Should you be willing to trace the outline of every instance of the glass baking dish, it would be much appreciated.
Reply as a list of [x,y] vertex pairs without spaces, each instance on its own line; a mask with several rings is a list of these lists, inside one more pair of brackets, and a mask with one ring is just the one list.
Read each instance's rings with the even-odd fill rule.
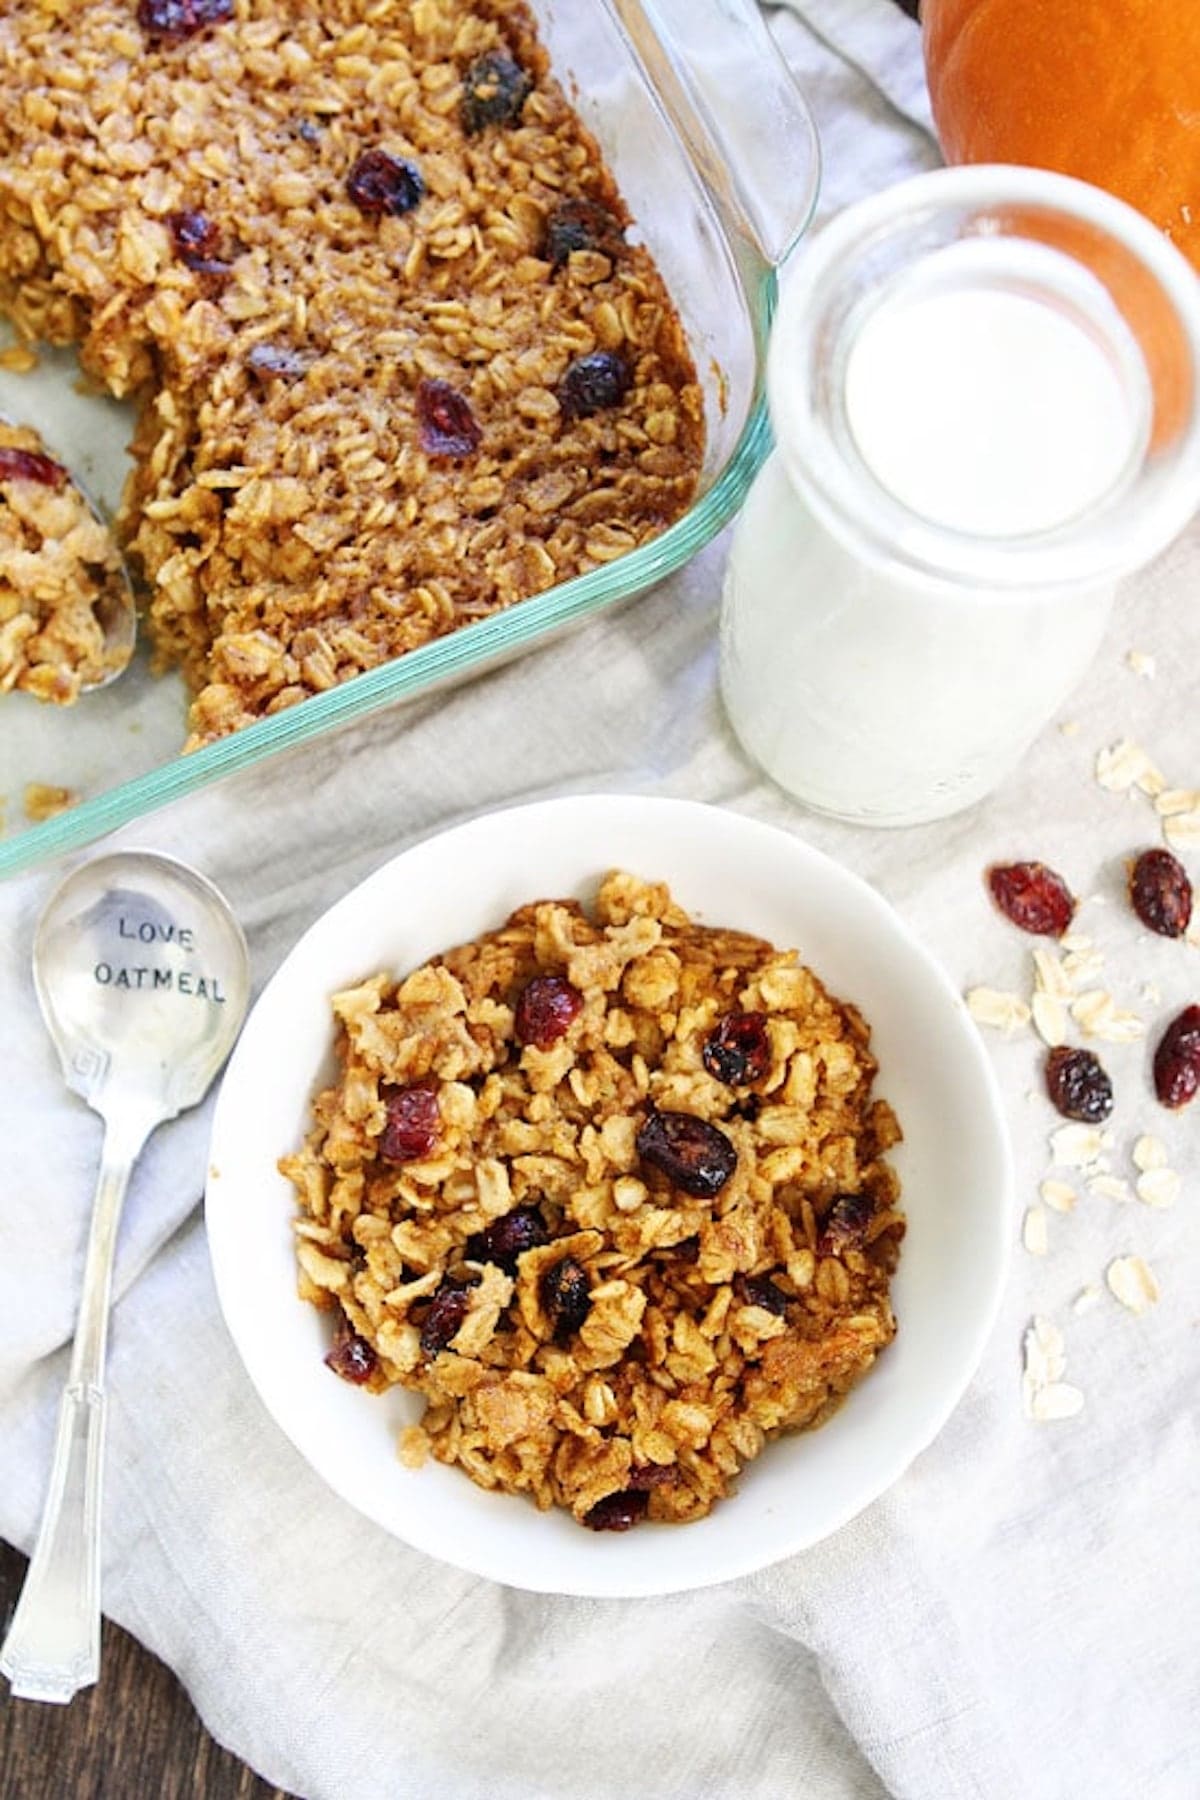
[[[708,449],[698,495],[688,512],[662,535],[625,556],[453,633],[190,754],[182,755],[187,697],[178,674],[152,674],[146,643],[121,679],[64,710],[15,693],[0,697],[0,799],[3,803],[0,876],[79,846],[214,780],[376,711],[479,673],[646,590],[700,550],[736,512],[769,447],[761,374],[778,266],[811,219],[820,172],[816,134],[808,108],[770,38],[754,0],[529,0],[558,77],[603,150],[643,238],[659,264],[687,331],[705,395]],[[114,512],[126,472],[134,409],[85,387],[72,354],[39,350],[38,366],[28,374],[0,368],[0,416],[34,426],[104,511]],[[24,823],[25,794],[30,783],[70,790],[77,803],[42,823]]]

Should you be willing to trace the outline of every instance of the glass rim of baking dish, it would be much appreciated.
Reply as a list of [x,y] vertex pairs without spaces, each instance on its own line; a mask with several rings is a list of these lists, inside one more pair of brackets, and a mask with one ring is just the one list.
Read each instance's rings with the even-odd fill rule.
[[[602,6],[641,69],[655,102],[668,119],[719,217],[734,258],[755,353],[754,379],[742,427],[728,460],[686,512],[660,535],[616,559],[410,650],[341,684],[110,787],[0,844],[0,880],[63,856],[217,782],[384,709],[482,674],[625,601],[631,601],[690,561],[735,516],[772,445],[765,395],[766,346],[777,297],[779,268],[812,221],[820,185],[820,144],[808,102],[770,35],[754,0],[602,0]],[[795,153],[794,180],[783,192],[774,179],[781,145]],[[720,34],[716,59],[695,59],[698,31]],[[762,117],[744,108],[746,70],[763,93]]]

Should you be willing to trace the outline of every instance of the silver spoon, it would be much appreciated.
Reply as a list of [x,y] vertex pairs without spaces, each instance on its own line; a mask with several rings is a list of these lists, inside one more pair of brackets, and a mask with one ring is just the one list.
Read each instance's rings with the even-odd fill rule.
[[100,1654],[100,1539],[105,1352],[113,1256],[121,1207],[135,1161],[155,1126],[200,1102],[236,1040],[249,998],[249,965],[244,937],[225,900],[207,879],[172,858],[144,852],[119,852],[86,864],[68,877],[50,899],[39,922],[32,956],[40,1009],[60,1057],[66,1083],[105,1119],[105,1134],[73,1351],[60,1413],[48,1493],[34,1553],[0,1660],[14,1696],[61,1703],[98,1679]]
[[[136,645],[137,629],[137,608],[132,578],[127,564],[116,543],[109,520],[85,483],[55,454],[49,460],[58,464],[96,522],[112,537],[119,564],[95,603],[95,616],[104,637],[103,672],[94,679],[80,684],[79,695],[99,691],[120,677],[130,665]],[[19,422],[0,411],[0,425],[17,426]]]

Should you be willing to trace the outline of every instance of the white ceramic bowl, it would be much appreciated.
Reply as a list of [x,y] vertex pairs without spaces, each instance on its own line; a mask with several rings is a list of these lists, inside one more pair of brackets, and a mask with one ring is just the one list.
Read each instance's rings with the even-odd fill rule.
[[[253,1382],[272,1416],[319,1474],[350,1504],[407,1543],[456,1565],[522,1589],[585,1595],[646,1595],[695,1588],[745,1574],[813,1544],[847,1521],[894,1482],[943,1425],[974,1372],[998,1306],[1006,1266],[1012,1182],[1008,1144],[991,1068],[958,994],[886,903],[863,882],[789,834],[719,809],[671,800],[609,796],[561,799],[484,816],[409,849],[344,897],[298,943],[260,997],[229,1066],[216,1109],[206,1210],[208,1236],[223,1313]],[[293,1192],[275,1164],[305,1133],[311,1094],[332,1069],[329,994],[382,967],[401,973],[438,951],[499,925],[513,908],[535,897],[589,896],[610,867],[668,880],[679,902],[705,922],[744,928],[798,951],[836,995],[856,1002],[872,1025],[880,1093],[895,1106],[906,1137],[893,1155],[910,1224],[893,1290],[899,1335],[864,1381],[822,1429],[776,1441],[740,1478],[737,1493],[702,1521],[682,1526],[642,1525],[628,1534],[591,1534],[562,1513],[539,1514],[528,1500],[479,1491],[462,1472],[434,1464],[408,1472],[395,1455],[397,1429],[420,1416],[420,1399],[399,1390],[378,1398],[337,1380],[323,1365],[329,1324],[297,1296],[292,1245]]]

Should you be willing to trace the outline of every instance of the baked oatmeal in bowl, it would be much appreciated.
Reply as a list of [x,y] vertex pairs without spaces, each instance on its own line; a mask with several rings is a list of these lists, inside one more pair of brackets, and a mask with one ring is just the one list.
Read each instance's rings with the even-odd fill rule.
[[589,797],[489,815],[409,850],[340,902],[302,941],[264,993],[227,1074],[216,1117],[206,1217],[219,1294],[234,1338],[269,1409],[325,1480],[363,1511],[415,1546],[505,1582],[569,1593],[649,1593],[700,1585],[759,1567],[824,1536],[888,1486],[939,1427],[970,1376],[996,1307],[1006,1252],[1008,1153],[990,1073],[960,1001],[887,907],[864,885],[790,836],[715,809],[667,801]]

